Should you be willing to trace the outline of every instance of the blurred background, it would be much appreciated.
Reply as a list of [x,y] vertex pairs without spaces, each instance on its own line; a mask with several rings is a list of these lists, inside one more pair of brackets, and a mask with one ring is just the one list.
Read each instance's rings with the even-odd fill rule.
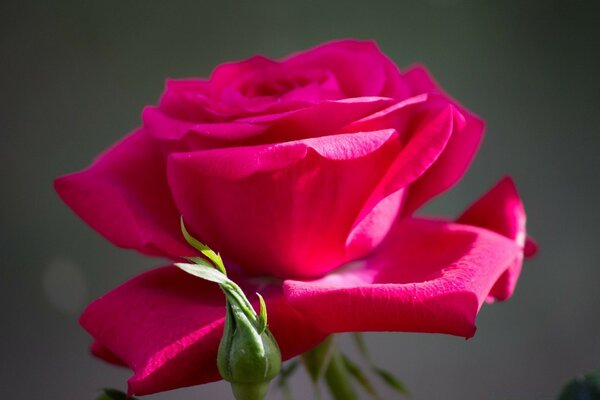
[[[373,39],[402,69],[416,62],[424,62],[447,91],[487,121],[486,139],[474,164],[460,185],[425,208],[429,214],[456,215],[506,173],[514,177],[527,207],[529,230],[542,247],[538,256],[526,264],[515,295],[506,303],[485,305],[479,316],[477,336],[467,341],[451,336],[397,333],[373,333],[366,335],[374,359],[404,381],[416,399],[555,399],[563,382],[571,376],[600,367],[600,127],[600,1],[489,1],[443,0],[411,1],[297,0],[92,1],[68,0],[62,1],[1,1],[0,6],[0,296],[0,385],[4,398],[35,399],[94,399],[98,387],[124,388],[130,372],[98,361],[88,355],[89,338],[76,321],[85,304],[137,273],[163,262],[115,248],[83,223],[56,196],[51,186],[54,177],[86,167],[93,157],[138,125],[142,106],[157,102],[166,77],[207,76],[216,64],[260,53],[277,58],[335,38]],[[151,399],[230,399],[228,386],[218,383],[147,397]],[[306,376],[301,374],[291,383],[298,399],[311,398]],[[348,337],[341,338],[342,345],[355,355]],[[395,398],[393,392],[383,387],[383,398]],[[281,393],[273,389],[270,399],[281,399]]]

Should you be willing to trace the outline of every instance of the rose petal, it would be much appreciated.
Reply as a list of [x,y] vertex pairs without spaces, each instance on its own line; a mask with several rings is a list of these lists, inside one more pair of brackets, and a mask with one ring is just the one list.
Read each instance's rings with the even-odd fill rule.
[[411,185],[404,208],[405,214],[410,214],[432,198],[449,189],[462,177],[475,155],[483,136],[484,122],[447,96],[443,92],[430,76],[424,67],[418,66],[405,73],[404,78],[410,83],[414,95],[429,93],[445,97],[447,101],[454,105],[463,119],[460,129],[455,129],[443,153],[425,174]]
[[137,130],[118,143],[102,155],[88,169],[59,178],[55,182],[55,189],[65,203],[82,219],[106,238],[118,246],[135,249],[145,254],[174,258],[191,253],[190,249],[183,240],[178,223],[180,215],[173,202],[166,180],[166,167],[164,159],[153,142],[143,130]]
[[[526,243],[526,217],[523,205],[514,183],[508,176],[501,180],[488,192],[473,204],[457,219],[458,223],[468,224],[488,229],[515,241],[519,247],[523,249]],[[523,253],[520,253],[511,266],[503,273],[494,286],[490,293],[490,297],[502,301],[510,297],[514,291],[522,267]]]
[[349,97],[372,96],[386,96],[400,98],[408,97],[410,93],[408,89],[400,78],[400,73],[390,60],[381,52],[374,42],[350,40],[342,40],[328,43],[290,57],[283,62],[285,66],[296,68],[319,66],[333,72],[342,91]]
[[411,91],[414,96],[425,93],[442,95],[447,96],[441,89],[439,85],[435,81],[424,65],[419,65],[419,64],[411,67],[402,74],[403,79],[409,86]]
[[228,90],[224,91],[221,97],[221,101],[237,107],[242,111],[256,113],[290,109],[318,103],[325,100],[335,100],[346,97],[340,91],[336,76],[330,71],[317,67],[307,66],[299,69],[288,66],[283,63],[277,63],[240,75],[229,82]]
[[[269,274],[280,277],[314,277],[322,275],[352,258],[366,254],[347,253],[345,242],[354,221],[377,182],[374,178],[385,174],[397,153],[400,145],[394,130],[330,136],[269,145],[211,150],[171,155],[168,165],[169,182],[177,205],[196,237],[228,256],[253,274]],[[395,202],[385,204],[390,218],[381,220],[382,226],[377,228],[387,230],[394,219],[400,203],[399,197]]]
[[516,241],[520,246],[524,246],[526,235],[526,217],[523,205],[515,185],[510,177],[504,177],[491,189],[468,208],[457,220],[458,223],[469,224],[485,228],[491,230]]
[[223,112],[214,109],[214,101],[212,98],[212,89],[209,81],[202,79],[171,79],[166,81],[166,87],[160,99],[159,107],[162,112],[171,117],[179,120],[191,122],[220,122],[225,120]]
[[119,366],[127,367],[127,364],[120,359],[109,350],[97,341],[94,341],[90,347],[90,351],[94,356],[99,358],[109,363]]
[[[196,278],[174,267],[162,267],[138,276],[92,303],[85,311],[81,318],[81,324],[99,343],[117,359],[126,363],[135,373],[129,381],[129,394],[144,395],[176,388],[195,385],[220,379],[216,365],[217,349],[223,330],[225,311],[225,297],[216,284]],[[283,358],[287,359],[306,351],[320,342],[325,337],[288,305],[283,298],[280,285],[274,284],[263,286],[256,283],[242,282],[238,277],[234,277],[247,293],[261,292],[267,304],[269,316],[269,327],[279,343]],[[258,300],[251,298],[253,304],[258,311]]]
[[[422,175],[433,164],[443,151],[456,125],[455,121],[457,112],[452,105],[447,105],[445,109],[430,115],[424,116],[417,126],[403,133],[402,137],[407,142],[388,169],[382,174],[377,186],[372,192],[355,221],[353,229],[347,240],[347,247],[360,249],[357,254],[366,254],[361,250],[374,248],[373,238],[383,239],[390,226],[384,222],[386,218],[394,218],[395,216],[373,211],[382,201],[397,192],[402,190]],[[378,230],[378,226],[383,226],[386,230]],[[382,236],[376,236],[377,231]],[[409,107],[408,111],[409,115],[411,111]],[[382,241],[377,239],[376,243]]]
[[200,150],[219,147],[228,147],[238,145],[248,145],[290,141],[304,138],[328,135],[339,130],[343,126],[383,109],[393,103],[392,99],[375,97],[365,97],[335,101],[325,101],[313,106],[287,112],[240,118],[234,121],[215,123],[198,123],[175,119],[166,114],[158,107],[146,107],[143,113],[144,129],[161,143],[161,147],[167,152]]
[[224,63],[218,66],[211,74],[210,81],[215,95],[220,95],[225,89],[229,89],[239,91],[238,85],[245,82],[245,75],[251,74],[255,81],[260,77],[255,74],[268,74],[269,69],[279,66],[279,62],[275,61],[263,56],[254,56],[242,61]]
[[531,237],[527,237],[526,240],[524,250],[524,256],[527,258],[532,257],[536,255],[538,251],[538,245],[535,240]]
[[[383,124],[391,127],[399,132],[400,138],[403,143],[403,147],[387,174],[383,177],[381,185],[386,193],[390,193],[413,182],[422,175],[440,157],[452,135],[460,126],[462,117],[453,105],[445,103],[443,108],[431,110],[426,114],[422,114],[410,127],[408,123],[402,124]],[[415,98],[411,98],[392,107],[395,114],[412,114],[417,110],[413,108],[424,104]],[[349,125],[344,130],[354,129],[371,130],[365,128],[375,128],[381,124],[372,122],[375,120],[370,117]],[[388,115],[386,110],[375,114],[379,115],[383,114]],[[400,115],[398,119],[404,119],[408,117]]]
[[290,141],[313,137],[331,135],[352,122],[377,112],[394,103],[393,99],[378,97],[362,97],[358,98],[335,101],[325,101],[313,106],[289,112],[277,114],[268,114],[259,116],[237,119],[237,123],[268,124],[268,129],[264,135],[247,144],[259,144]]
[[521,251],[514,241],[484,229],[445,222],[420,219],[405,219],[394,227],[373,255],[321,279],[307,282],[286,280],[284,284],[284,292],[291,305],[327,333],[358,331],[396,331],[444,333],[467,337],[471,337],[475,331],[475,316],[497,279]]
[[164,113],[157,107],[146,107],[143,112],[144,129],[161,144],[161,148],[166,152],[183,151],[189,151],[229,146],[254,137],[261,134],[267,129],[266,125],[240,122],[200,123],[188,122],[172,118]]

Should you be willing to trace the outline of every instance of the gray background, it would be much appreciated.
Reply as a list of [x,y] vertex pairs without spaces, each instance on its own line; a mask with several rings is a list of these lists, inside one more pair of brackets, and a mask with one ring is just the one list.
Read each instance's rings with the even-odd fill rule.
[[[600,1],[470,1],[452,0],[359,2],[350,0],[244,1],[90,1],[0,2],[0,305],[0,386],[4,398],[33,399],[93,399],[95,389],[106,386],[123,387],[130,372],[103,364],[87,354],[88,337],[77,324],[77,317],[86,303],[135,274],[162,262],[113,247],[74,216],[52,191],[52,178],[87,166],[92,158],[138,124],[142,107],[157,100],[166,77],[206,76],[218,62],[240,59],[259,52],[277,58],[330,39],[343,37],[372,38],[403,68],[417,61],[424,62],[449,92],[488,121],[487,137],[471,170],[459,186],[427,207],[429,213],[455,215],[507,172],[515,178],[526,204],[530,231],[542,246],[539,256],[527,263],[514,297],[506,303],[484,306],[478,320],[478,334],[471,340],[439,335],[374,333],[367,336],[375,359],[404,380],[417,399],[552,399],[568,377],[600,366],[599,184],[600,38]],[[213,384],[154,396],[151,399],[199,399],[230,398],[225,384]],[[293,384],[299,399],[310,397],[303,374]],[[351,347],[348,338],[342,338],[342,346]],[[393,398],[392,392],[384,389],[384,398]],[[281,398],[275,390],[270,398]]]

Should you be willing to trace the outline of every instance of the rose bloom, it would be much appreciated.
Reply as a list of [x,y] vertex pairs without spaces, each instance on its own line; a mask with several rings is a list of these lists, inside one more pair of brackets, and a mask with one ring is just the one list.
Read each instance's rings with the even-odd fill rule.
[[[412,216],[419,207],[455,184],[465,172],[481,141],[484,123],[445,94],[420,65],[402,72],[372,43],[348,40],[329,43],[278,61],[259,56],[218,66],[208,79],[169,80],[158,105],[144,108],[141,126],[100,156],[88,169],[57,179],[54,186],[61,197],[84,221],[117,246],[176,261],[195,252],[184,241],[178,222],[182,215],[191,234],[223,254],[231,276],[249,293],[260,292],[268,304],[270,326],[286,360],[310,349],[330,334],[353,331],[435,332],[470,337],[475,333],[475,318],[485,300],[506,300],[513,292],[525,253],[533,253],[534,245],[526,241],[524,209],[511,179],[505,178],[455,220],[431,219]],[[92,353],[103,359],[130,367],[135,373],[129,381],[129,394],[146,394],[218,380],[216,356],[225,316],[224,297],[217,285],[194,277],[171,265],[152,270],[136,277],[92,303],[81,316],[81,324],[93,337]]]

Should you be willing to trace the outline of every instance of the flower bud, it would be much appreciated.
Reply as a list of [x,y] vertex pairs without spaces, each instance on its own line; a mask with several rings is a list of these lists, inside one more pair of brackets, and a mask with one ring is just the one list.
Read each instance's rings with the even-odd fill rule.
[[281,354],[276,341],[267,328],[263,326],[255,320],[251,320],[235,300],[231,302],[228,298],[227,305],[224,332],[219,348],[217,362],[219,371],[222,377],[231,384],[234,395],[237,400],[263,400],[268,390],[269,383],[279,372],[281,368]]

